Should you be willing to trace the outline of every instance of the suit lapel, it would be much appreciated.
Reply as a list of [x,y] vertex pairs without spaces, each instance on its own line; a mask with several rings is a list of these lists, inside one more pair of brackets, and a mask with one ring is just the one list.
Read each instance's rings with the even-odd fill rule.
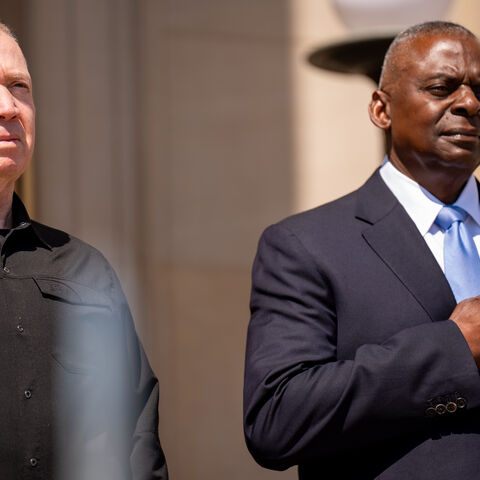
[[456,304],[454,297],[447,281],[442,271],[430,250],[415,225],[406,212],[382,180],[377,170],[369,180],[359,191],[357,218],[367,224],[363,232],[363,237],[370,246],[399,279],[424,309],[433,321],[448,319]]

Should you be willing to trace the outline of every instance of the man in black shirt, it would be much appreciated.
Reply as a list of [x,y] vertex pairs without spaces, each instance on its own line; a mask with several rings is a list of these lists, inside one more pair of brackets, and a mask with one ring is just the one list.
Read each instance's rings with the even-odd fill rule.
[[35,132],[34,108],[31,79],[21,50],[8,28],[0,24],[0,321],[1,328],[0,368],[0,477],[7,479],[136,479],[167,479],[165,459],[158,438],[158,382],[151,370],[136,334],[129,309],[115,273],[102,255],[92,247],[64,233],[32,221],[19,198],[14,193],[14,184],[26,168],[32,156]]

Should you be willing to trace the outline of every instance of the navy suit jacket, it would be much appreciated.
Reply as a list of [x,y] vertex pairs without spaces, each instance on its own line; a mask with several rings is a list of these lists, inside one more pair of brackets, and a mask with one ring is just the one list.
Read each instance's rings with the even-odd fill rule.
[[377,172],[359,190],[328,204],[294,216],[268,228],[261,237],[252,275],[251,316],[247,344],[244,399],[244,427],[248,447],[259,464],[279,470],[298,464],[300,479],[338,478],[343,479],[423,479],[480,478],[480,377],[472,355],[460,330],[449,317],[456,304],[445,276],[413,222]]

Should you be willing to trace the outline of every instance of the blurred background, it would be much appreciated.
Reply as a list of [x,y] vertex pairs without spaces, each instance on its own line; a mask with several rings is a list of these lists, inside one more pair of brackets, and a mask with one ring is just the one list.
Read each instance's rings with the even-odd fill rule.
[[[242,381],[251,266],[260,232],[268,225],[288,215],[335,198],[360,186],[383,158],[382,138],[368,120],[367,107],[374,84],[368,77],[329,72],[310,65],[306,57],[316,48],[350,38],[355,33],[343,23],[331,1],[319,0],[0,0],[0,19],[15,29],[26,56],[33,79],[37,113],[37,143],[34,161],[19,187],[34,218],[80,237],[100,249],[115,267],[128,297],[141,338],[160,383],[160,434],[173,480],[256,480],[297,477],[294,469],[279,474],[259,468],[250,457],[244,443],[242,427]],[[480,34],[480,1],[454,0],[444,15]]]

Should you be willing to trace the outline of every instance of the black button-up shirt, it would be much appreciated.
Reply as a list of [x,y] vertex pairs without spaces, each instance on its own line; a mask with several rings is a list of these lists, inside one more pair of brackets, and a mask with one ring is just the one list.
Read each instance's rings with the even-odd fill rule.
[[13,228],[1,235],[0,296],[0,477],[7,479],[57,479],[82,480],[98,478],[103,480],[167,478],[165,461],[158,439],[158,382],[152,372],[136,334],[129,309],[115,273],[102,255],[92,247],[65,233],[32,221],[19,198],[13,196]]

